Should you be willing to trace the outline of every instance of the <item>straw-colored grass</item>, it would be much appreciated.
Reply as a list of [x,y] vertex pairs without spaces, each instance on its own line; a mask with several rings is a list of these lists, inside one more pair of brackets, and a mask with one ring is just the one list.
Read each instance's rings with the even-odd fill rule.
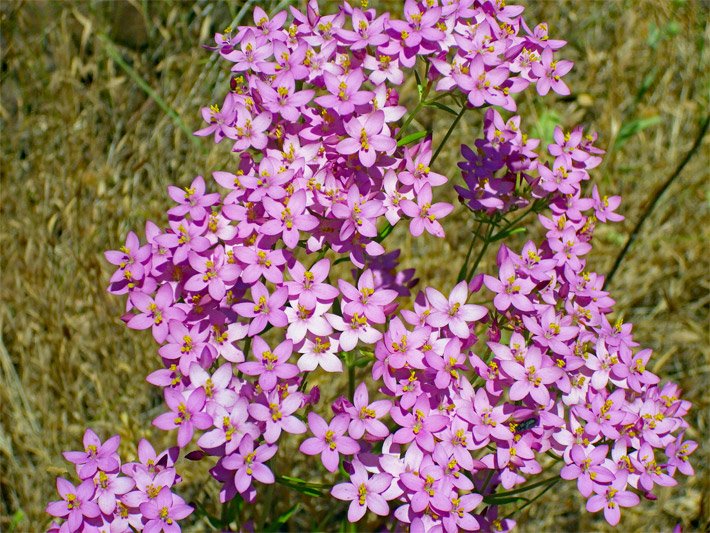
[[[193,176],[224,167],[231,160],[226,145],[195,144],[112,56],[111,42],[122,59],[194,130],[201,126],[197,109],[223,92],[215,83],[226,80],[223,66],[198,45],[232,21],[242,4],[135,2],[107,3],[1,2],[0,12],[2,54],[0,116],[2,131],[2,220],[0,236],[0,530],[7,530],[14,516],[19,531],[35,531],[48,524],[43,505],[54,496],[54,476],[72,474],[60,451],[79,447],[84,427],[91,426],[105,437],[119,432],[124,440],[122,451],[129,456],[141,436],[166,445],[174,436],[152,429],[150,422],[161,409],[161,396],[143,377],[159,365],[151,335],[128,331],[119,319],[124,303],[104,291],[111,271],[101,252],[119,246],[128,230],[141,231],[147,218],[164,224],[168,183],[188,184]],[[569,41],[565,54],[577,63],[568,80],[574,94],[568,98],[525,96],[520,101],[527,131],[543,130],[554,117],[567,127],[582,122],[596,129],[610,152],[603,166],[592,173],[595,180],[608,194],[623,194],[625,222],[598,229],[591,266],[606,273],[637,219],[692,144],[701,119],[708,111],[708,9],[702,1],[567,1],[528,2],[527,20],[550,22],[551,34]],[[692,530],[706,530],[710,520],[710,448],[708,444],[710,365],[708,325],[709,283],[707,254],[709,238],[708,145],[706,141],[652,214],[610,286],[621,317],[633,323],[637,341],[656,350],[651,369],[679,383],[694,405],[687,436],[705,444],[692,458],[698,475],[658,494],[658,500],[625,512],[621,528],[626,531],[669,531],[677,522]],[[461,210],[447,220],[445,242],[426,237],[413,241],[402,227],[388,241],[402,243],[404,266],[415,266],[423,282],[449,290],[463,258],[468,238],[467,214]],[[605,530],[602,519],[584,513],[583,502],[571,485],[560,485],[519,516],[524,531]],[[326,527],[334,529],[343,510],[331,501],[308,501],[289,523],[291,530],[313,529],[332,507]],[[436,164],[455,181],[456,146],[479,135],[479,118],[470,113]],[[187,498],[213,499],[216,490],[203,465],[187,466],[182,490]],[[256,509],[257,528],[292,505],[292,494],[282,487],[267,491]],[[311,464],[299,460],[292,441],[276,465],[308,477]],[[421,120],[434,127],[435,143],[448,126],[449,117],[425,117]],[[632,126],[649,126],[619,141]],[[481,266],[490,268],[492,255]]]

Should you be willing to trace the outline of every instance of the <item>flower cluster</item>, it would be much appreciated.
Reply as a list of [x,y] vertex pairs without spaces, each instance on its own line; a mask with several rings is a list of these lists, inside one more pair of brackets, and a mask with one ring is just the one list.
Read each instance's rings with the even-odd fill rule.
[[[307,435],[300,445],[302,454],[319,457],[327,472],[347,471],[350,480],[331,487],[332,497],[349,502],[348,520],[359,521],[368,510],[410,525],[412,531],[507,530],[515,524],[497,513],[506,493],[557,461],[564,462],[560,477],[576,480],[591,512],[603,509],[610,524],[619,522],[619,507],[634,505],[657,485],[672,485],[674,472],[693,473],[686,459],[697,444],[682,439],[688,403],[645,368],[652,352],[636,349],[629,324],[609,324],[614,302],[603,288],[604,277],[585,269],[596,223],[618,220],[619,197],[601,197],[595,186],[589,198],[582,186],[604,153],[580,127],[566,133],[559,127],[546,151],[520,131],[520,117],[505,119],[492,107],[485,112],[483,138],[462,149],[460,199],[474,214],[485,246],[514,232],[525,215],[536,213],[547,232],[544,243],[527,242],[519,253],[501,245],[495,275],[474,275],[479,262],[463,265],[459,281],[447,295],[430,286],[416,294],[411,310],[403,306],[416,282],[413,270],[398,270],[399,249],[387,254],[382,243],[402,219],[412,235],[445,236],[441,221],[454,207],[434,200],[434,191],[449,179],[431,169],[438,153],[424,132],[405,135],[417,111],[426,105],[458,116],[485,105],[515,111],[514,95],[534,83],[539,94],[570,92],[561,78],[573,65],[554,57],[565,41],[549,39],[544,23],[531,30],[521,16],[522,8],[494,1],[404,2],[404,20],[344,3],[336,14],[322,15],[312,0],[303,14],[295,8],[269,17],[260,7],[254,9],[254,24],[216,34],[214,49],[231,67],[230,88],[222,104],[201,109],[206,126],[194,134],[232,142],[236,167],[212,174],[222,193],[212,193],[200,175],[186,188],[171,186],[167,228],[147,222],[144,245],[132,231],[121,249],[105,253],[115,267],[108,291],[128,295],[124,320],[129,328],[152,331],[163,364],[146,379],[163,390],[167,410],[152,422],[162,430],[177,430],[177,447],[188,448],[195,437],[201,453],[218,458],[210,473],[222,484],[222,504],[238,495],[252,503],[259,485],[280,481],[269,465],[286,435]],[[347,366],[350,394],[332,402],[333,417],[313,411],[321,399],[318,387],[307,388],[311,372],[343,373]],[[412,71],[418,80],[419,104],[407,115],[397,90]],[[52,506],[73,525],[100,516],[83,488],[79,515]],[[343,279],[334,264],[348,261],[353,278]],[[369,366],[372,378],[356,384],[356,370]],[[156,516],[175,520],[169,505]],[[444,103],[447,99],[461,106],[459,113]]]
[[49,503],[46,510],[48,514],[66,520],[60,525],[53,523],[49,530],[64,533],[79,531],[109,531],[114,532],[135,531],[179,533],[181,529],[177,522],[193,513],[193,508],[170,490],[181,481],[173,465],[178,455],[178,448],[171,448],[157,455],[149,441],[141,440],[138,445],[138,462],[122,463],[117,451],[121,439],[117,434],[102,443],[97,435],[91,429],[87,429],[83,438],[84,451],[69,451],[64,453],[65,459],[74,465],[81,482],[76,486],[64,478],[57,478],[57,490],[62,499]]

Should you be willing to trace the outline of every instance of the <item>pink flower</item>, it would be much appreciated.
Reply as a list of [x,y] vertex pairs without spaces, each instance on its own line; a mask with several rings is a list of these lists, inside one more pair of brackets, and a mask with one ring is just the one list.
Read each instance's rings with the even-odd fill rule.
[[348,431],[351,437],[358,439],[362,438],[365,432],[374,437],[381,439],[386,438],[390,432],[386,425],[379,420],[379,419],[388,414],[392,406],[392,402],[387,400],[380,400],[369,403],[367,387],[365,383],[361,383],[354,391],[353,404],[349,412],[352,418],[350,422]]
[[392,475],[385,473],[378,473],[369,478],[366,468],[357,460],[353,465],[354,471],[350,476],[350,482],[338,484],[331,489],[331,494],[338,499],[351,502],[348,511],[348,520],[353,523],[359,521],[364,515],[368,509],[378,515],[383,516],[388,516],[390,511],[386,500],[382,495],[390,486],[392,479]]
[[288,289],[284,287],[277,288],[271,296],[263,283],[257,282],[251,288],[251,294],[253,302],[245,302],[236,304],[232,307],[240,316],[252,318],[249,328],[248,335],[252,336],[262,332],[268,323],[275,327],[283,327],[287,325],[288,319],[282,308],[288,297]]
[[426,295],[432,307],[432,311],[427,318],[427,324],[433,327],[440,328],[446,326],[459,338],[467,339],[470,335],[468,323],[482,319],[488,312],[486,308],[475,304],[467,304],[468,294],[467,282],[463,281],[455,286],[447,300],[438,290],[431,288],[426,288]]
[[275,445],[263,444],[254,449],[254,439],[250,436],[246,436],[242,441],[237,452],[227,456],[223,459],[222,463],[224,467],[230,470],[236,470],[234,477],[234,482],[237,489],[240,493],[246,492],[252,484],[254,478],[262,483],[269,484],[274,483],[275,479],[271,470],[264,463],[271,459],[278,449]]
[[166,533],[178,533],[182,530],[176,522],[188,516],[193,512],[193,508],[185,503],[180,497],[172,493],[168,487],[163,487],[158,494],[155,499],[145,502],[140,505],[140,511],[144,518],[147,519],[144,529],[147,533],[164,531]]
[[338,347],[338,342],[331,339],[329,337],[323,338],[317,336],[312,340],[306,338],[302,347],[299,351],[303,354],[299,359],[297,363],[300,371],[314,371],[319,365],[325,372],[342,372],[343,368],[342,363],[337,355]]
[[116,452],[120,443],[120,438],[117,434],[108,439],[102,444],[96,433],[90,429],[86,429],[83,438],[84,452],[74,451],[63,452],[66,460],[76,465],[77,473],[82,480],[92,478],[98,469],[107,472],[113,472],[117,471],[120,465],[118,455]]
[[205,194],[205,182],[202,176],[197,176],[192,182],[190,186],[183,189],[173,186],[168,187],[169,194],[173,200],[179,204],[168,211],[169,215],[182,218],[189,213],[191,218],[196,221],[202,221],[210,212],[210,207],[216,204],[220,199],[220,195],[216,193]]
[[62,500],[49,503],[46,508],[46,512],[53,516],[67,519],[67,527],[70,532],[79,531],[81,530],[86,518],[92,519],[98,517],[101,513],[99,506],[93,500],[95,490],[93,481],[89,479],[85,480],[76,487],[64,478],[58,477],[56,481],[57,489]]
[[632,507],[639,504],[639,497],[632,492],[624,490],[626,487],[627,474],[623,471],[616,473],[616,479],[612,482],[610,486],[596,486],[595,489],[596,494],[590,497],[586,505],[587,512],[597,512],[604,509],[604,517],[610,525],[615,526],[619,523],[620,517],[620,507]]
[[271,391],[276,387],[278,379],[289,379],[295,377],[299,372],[297,366],[286,362],[292,354],[293,342],[289,340],[283,341],[272,351],[266,342],[259,335],[253,338],[252,352],[257,361],[255,362],[245,362],[238,365],[239,370],[244,373],[251,376],[258,376],[259,384],[264,391]]
[[113,513],[116,507],[117,497],[126,493],[132,489],[135,484],[134,480],[128,477],[119,477],[119,473],[113,474],[108,474],[102,471],[98,471],[94,477],[94,484],[96,488],[95,498],[102,513],[107,514]]
[[339,153],[347,155],[357,153],[360,161],[363,166],[368,168],[373,166],[377,157],[377,152],[392,154],[397,146],[394,138],[383,132],[385,116],[383,111],[376,111],[363,117],[356,116],[345,123],[345,130],[349,136],[338,143],[336,147]]
[[185,312],[176,305],[173,286],[166,284],[159,288],[154,298],[141,291],[133,291],[130,296],[130,302],[141,312],[130,316],[126,324],[130,328],[140,330],[150,328],[157,343],[162,343],[166,340],[169,330],[169,321],[181,321],[185,319]]
[[317,302],[332,302],[339,294],[338,290],[329,284],[323,283],[327,278],[330,267],[330,261],[327,259],[318,260],[308,271],[300,262],[296,261],[288,270],[293,281],[288,281],[284,283],[288,288],[290,298],[297,297],[299,303],[309,308],[313,308]]
[[286,120],[290,122],[297,122],[301,115],[299,108],[303,107],[312,99],[315,92],[314,90],[306,90],[296,91],[294,78],[287,76],[283,76],[273,87],[257,79],[256,85],[263,100],[263,104],[266,110],[279,114]]
[[505,360],[500,363],[503,371],[514,380],[509,392],[510,400],[515,401],[520,401],[529,395],[534,401],[541,405],[547,405],[550,399],[549,392],[547,386],[558,380],[562,375],[562,370],[547,357],[543,361],[543,357],[538,348],[532,347],[527,352],[522,363]]
[[211,297],[217,301],[222,300],[226,293],[227,288],[232,286],[239,276],[241,272],[240,266],[228,262],[224,250],[223,246],[217,246],[212,251],[211,255],[205,256],[192,252],[187,256],[190,264],[196,273],[187,280],[184,286],[187,291],[198,292],[202,290],[206,287]]
[[322,463],[328,471],[335,472],[338,467],[340,454],[349,455],[357,453],[360,449],[359,444],[353,439],[344,435],[348,428],[350,417],[345,414],[336,415],[329,424],[320,416],[311,411],[308,415],[308,424],[314,436],[307,439],[301,444],[299,450],[306,455],[313,455],[320,454]]
[[553,61],[553,50],[550,48],[545,48],[542,53],[540,61],[532,64],[531,68],[532,74],[538,78],[537,83],[537,92],[543,96],[547,94],[551,88],[555,92],[561,95],[569,95],[570,91],[566,84],[560,78],[568,73],[574,65],[573,62],[567,60]]
[[264,206],[267,212],[272,218],[261,226],[261,232],[266,235],[280,235],[288,248],[296,248],[300,236],[299,231],[309,231],[314,229],[318,224],[318,219],[312,215],[306,213],[306,194],[305,190],[300,189],[293,194],[289,199],[287,196],[287,202],[282,204],[268,197],[264,198]]
[[357,288],[342,279],[338,280],[338,285],[346,303],[343,308],[344,312],[350,315],[364,315],[369,320],[375,323],[384,323],[386,319],[384,311],[384,308],[396,298],[397,294],[395,290],[381,288],[375,289],[373,273],[371,269],[366,269],[360,276],[357,283]]
[[421,235],[424,230],[437,237],[444,238],[444,229],[437,220],[447,215],[453,210],[453,205],[444,202],[432,204],[432,193],[430,185],[427,183],[423,185],[416,198],[416,202],[404,198],[400,203],[403,213],[412,218],[410,225],[410,231],[413,236],[417,237]]
[[298,393],[291,393],[283,399],[277,389],[266,393],[264,399],[268,404],[260,403],[253,403],[248,406],[249,415],[254,419],[265,423],[266,427],[263,433],[264,438],[267,443],[271,444],[277,441],[281,434],[282,430],[292,434],[301,434],[306,432],[306,425],[293,414],[300,408],[304,400],[302,394]]
[[216,405],[212,411],[212,418],[215,429],[205,432],[197,441],[197,445],[209,451],[224,446],[224,454],[232,454],[240,444],[245,436],[258,437],[260,433],[256,425],[248,420],[248,402],[246,398],[240,397],[228,410],[220,405]]
[[178,436],[177,443],[180,448],[186,447],[192,439],[195,429],[205,430],[212,426],[212,418],[202,410],[205,404],[205,394],[204,389],[200,388],[190,391],[180,392],[168,388],[163,391],[170,412],[159,415],[152,423],[157,427],[164,430],[178,428]]

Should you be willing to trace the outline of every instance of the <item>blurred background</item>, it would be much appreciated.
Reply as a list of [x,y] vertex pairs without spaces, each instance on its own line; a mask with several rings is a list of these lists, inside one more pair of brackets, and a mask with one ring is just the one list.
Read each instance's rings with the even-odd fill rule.
[[[154,1],[50,2],[9,0],[0,3],[0,124],[1,128],[0,327],[0,530],[35,531],[48,525],[44,504],[55,497],[54,477],[75,475],[61,457],[61,450],[80,448],[84,429],[90,426],[104,438],[119,432],[125,459],[133,458],[137,440],[145,436],[158,446],[171,444],[173,436],[152,428],[151,421],[161,410],[162,398],[143,378],[160,364],[150,333],[129,331],[119,319],[125,302],[105,292],[111,270],[102,251],[119,247],[130,229],[141,235],[147,218],[164,225],[168,184],[187,185],[196,175],[230,167],[229,146],[192,138],[187,132],[201,128],[200,107],[222,101],[229,72],[214,55],[200,47],[235,19],[246,2],[160,2]],[[576,62],[566,79],[572,95],[539,97],[529,90],[519,98],[524,130],[534,137],[550,138],[555,123],[570,127],[580,123],[597,131],[608,156],[591,175],[605,195],[622,194],[624,222],[598,228],[590,268],[607,273],[631,232],[695,142],[708,109],[708,4],[700,1],[525,1],[527,23],[549,22],[551,37],[569,41],[561,55]],[[687,437],[706,444],[692,456],[697,475],[666,491],[622,515],[623,531],[669,531],[678,522],[688,530],[707,530],[710,517],[710,448],[708,442],[710,367],[708,308],[710,303],[708,143],[706,139],[657,203],[609,286],[620,318],[633,323],[637,342],[656,351],[650,367],[665,380],[677,381],[694,405]],[[465,254],[471,222],[460,208],[446,220],[447,240],[411,239],[403,227],[387,241],[402,243],[402,267],[416,267],[422,282],[449,291]],[[572,484],[558,486],[518,516],[522,531],[583,531],[608,529],[599,516],[588,515]],[[282,528],[291,530],[338,529],[346,507],[329,500],[307,500]],[[185,465],[181,494],[214,510],[217,490],[204,464]],[[459,143],[471,144],[480,134],[480,116],[470,112],[436,164],[454,182]],[[253,511],[259,530],[293,505],[294,494],[273,486]],[[285,446],[275,468],[309,476],[309,465],[297,462],[296,441]],[[422,124],[433,129],[435,144],[449,125],[449,116],[422,115]],[[399,2],[370,2],[371,6],[398,12]],[[490,270],[495,258],[490,254],[480,268]],[[187,529],[201,531],[208,526],[200,521]],[[411,87],[404,87],[403,100],[412,99]],[[455,200],[451,186],[440,195]],[[244,21],[252,21],[249,4]]]

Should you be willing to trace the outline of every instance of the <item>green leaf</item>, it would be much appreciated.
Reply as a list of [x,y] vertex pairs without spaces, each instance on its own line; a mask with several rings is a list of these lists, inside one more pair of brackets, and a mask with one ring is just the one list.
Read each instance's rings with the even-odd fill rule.
[[422,82],[420,76],[418,72],[415,67],[414,72],[415,75],[417,86],[418,93],[420,100],[423,93],[423,87]]
[[488,504],[495,505],[501,505],[523,501],[530,501],[526,498],[518,496],[509,496],[497,497],[494,495],[484,497],[484,502]]
[[397,146],[405,146],[409,144],[413,143],[427,136],[428,132],[423,130],[408,135],[401,139],[397,142]]
[[192,502],[196,508],[196,517],[205,517],[211,526],[215,529],[220,530],[222,525],[220,519],[214,516],[209,513],[201,502],[196,500]]
[[300,504],[301,503],[297,503],[289,509],[278,517],[275,521],[270,524],[265,529],[266,532],[274,533],[285,529],[283,526],[287,523],[289,519],[301,509]]
[[491,237],[491,243],[508,237],[515,234],[520,233],[526,232],[526,227],[517,227],[515,228],[510,228],[500,232],[497,234]]
[[15,531],[19,524],[25,520],[27,515],[20,509],[13,514],[9,524],[9,531],[11,532]]
[[650,127],[657,124],[662,120],[660,116],[656,115],[656,116],[644,118],[638,118],[625,123],[622,125],[614,143],[614,149],[619,149],[633,136]]
[[440,102],[436,101],[433,102],[424,103],[426,104],[424,105],[431,107],[435,107],[442,110],[447,112],[455,116],[459,113],[450,107]]
[[531,133],[534,138],[539,138],[546,144],[552,144],[555,127],[559,124],[561,120],[559,116],[556,112],[549,110],[544,110],[539,116],[537,123],[533,127]]

